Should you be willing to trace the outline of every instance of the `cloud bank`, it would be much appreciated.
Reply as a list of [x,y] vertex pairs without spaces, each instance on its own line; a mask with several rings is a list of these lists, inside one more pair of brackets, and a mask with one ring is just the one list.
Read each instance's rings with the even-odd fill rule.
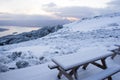
[[[33,21],[35,23],[35,21],[41,23],[47,24],[45,22],[55,21],[59,23],[59,20],[61,24],[63,21],[63,23],[71,21],[78,20],[84,17],[88,17],[104,14],[112,13],[116,12],[120,12],[120,0],[109,0],[109,2],[105,4],[107,5],[107,6],[103,8],[94,8],[96,7],[92,8],[93,7],[78,6],[79,5],[75,6],[76,5],[66,6],[60,7],[59,3],[58,5],[57,2],[56,0],[52,0],[47,3],[43,2],[44,4],[41,5],[40,9],[47,14],[44,15],[44,12],[43,15],[39,14],[29,14],[30,15],[26,14],[17,14],[6,12],[0,12],[0,21],[27,21],[25,22],[30,21],[30,22]],[[8,0],[0,0],[2,6],[2,3],[5,3],[6,1],[10,1]],[[79,0],[64,0],[67,1],[73,2],[78,1],[79,3]],[[14,1],[16,0],[13,0],[9,3],[15,3]],[[25,3],[24,5],[20,5],[23,6],[22,8],[22,10],[24,6],[25,8]],[[16,8],[18,9],[17,12],[19,9],[19,7]],[[38,3],[35,4],[38,5]],[[10,6],[10,5],[11,4],[7,5]],[[38,6],[37,6],[38,8],[40,7]],[[16,7],[12,8],[15,9],[15,8]],[[85,0],[88,1],[90,0]],[[66,4],[65,2],[64,5]],[[50,15],[45,15],[48,14]],[[39,23],[36,23],[36,25],[37,24]],[[86,4],[88,4],[87,2]],[[95,5],[97,5],[96,3]],[[17,6],[16,4],[15,6]],[[33,6],[32,4],[31,6]],[[29,10],[28,14],[29,12],[30,12]],[[54,22],[53,24],[55,24]],[[38,10],[39,12],[39,9]]]

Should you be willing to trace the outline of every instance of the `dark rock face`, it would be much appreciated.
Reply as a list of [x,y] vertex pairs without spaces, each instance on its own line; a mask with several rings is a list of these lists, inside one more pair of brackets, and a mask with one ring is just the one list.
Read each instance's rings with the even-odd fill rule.
[[64,27],[61,25],[57,25],[59,26],[53,26],[51,27],[49,26],[41,28],[41,29],[29,32],[22,33],[17,35],[11,35],[5,36],[0,38],[0,44],[1,46],[9,44],[17,43],[21,42],[35,39],[43,37],[49,34],[57,31],[62,28]]
[[30,65],[29,64],[27,61],[19,61],[17,62],[16,63],[17,68],[24,68]]

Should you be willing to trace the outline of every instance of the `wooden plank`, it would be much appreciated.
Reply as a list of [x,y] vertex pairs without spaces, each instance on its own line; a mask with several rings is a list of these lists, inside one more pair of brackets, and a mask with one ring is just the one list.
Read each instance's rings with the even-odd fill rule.
[[48,68],[53,69],[55,69],[56,67],[56,70],[58,66],[53,62],[52,62],[48,64]]
[[113,66],[111,67],[110,67],[98,73],[91,75],[91,76],[84,79],[82,80],[104,80],[105,79],[112,80],[112,77],[111,76],[119,72],[120,72],[120,66]]
[[114,53],[111,58],[112,59],[114,59],[117,54],[118,53]]
[[78,75],[77,71],[79,68],[79,66],[75,68],[74,69],[73,71],[75,79],[79,78],[78,77]]
[[63,69],[59,67],[58,66],[58,70],[63,74],[65,75],[63,76],[66,76],[69,80],[73,80],[72,76],[69,74]]
[[88,62],[87,64],[83,65],[82,69],[86,70],[86,69],[89,64]]
[[112,77],[110,76],[109,75],[108,80],[112,80]]
[[96,62],[92,62],[92,64],[102,69],[106,69],[107,67],[105,60],[106,58],[102,59],[101,58],[101,63],[103,64],[100,64]]
[[59,69],[58,77],[57,75],[58,79],[61,79],[62,73]]

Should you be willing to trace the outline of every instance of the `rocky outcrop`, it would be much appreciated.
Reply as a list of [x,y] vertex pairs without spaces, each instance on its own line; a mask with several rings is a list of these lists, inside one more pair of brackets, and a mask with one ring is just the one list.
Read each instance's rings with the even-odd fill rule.
[[24,68],[30,65],[29,64],[27,61],[19,61],[17,62],[16,63],[17,68]]

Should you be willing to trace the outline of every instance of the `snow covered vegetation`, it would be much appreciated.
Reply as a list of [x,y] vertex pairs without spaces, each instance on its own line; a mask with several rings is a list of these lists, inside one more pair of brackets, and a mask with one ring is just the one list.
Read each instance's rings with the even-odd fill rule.
[[[1,73],[2,79],[0,79],[1,80],[20,80],[23,78],[17,79],[12,76],[13,77],[9,77],[13,74],[19,73],[19,74],[24,72],[28,70],[29,72],[29,70],[34,71],[30,74],[28,71],[29,75],[37,74],[35,75],[40,76],[42,77],[33,78],[27,78],[30,80],[56,80],[56,77],[57,71],[51,71],[48,69],[47,68],[47,64],[51,62],[51,58],[57,56],[65,55],[70,54],[79,53],[80,55],[79,50],[81,49],[91,47],[97,47],[104,48],[109,49],[107,50],[113,49],[114,45],[120,45],[120,13],[115,13],[113,14],[112,14],[97,16],[89,18],[84,18],[81,20],[68,24],[63,25],[63,28],[58,30],[59,31],[54,31],[54,28],[53,31],[55,33],[51,33],[46,36],[36,39],[14,44],[8,45],[0,46],[0,72],[4,72],[6,73]],[[120,57],[119,55],[113,60],[108,59],[108,62],[111,64],[109,65],[113,65],[113,61],[118,64],[120,64]],[[120,79],[120,78],[118,75],[114,77],[114,80],[116,80]],[[85,73],[81,74],[84,75],[82,78],[84,78],[85,76]],[[63,77],[63,79],[61,80],[68,80]],[[23,68],[25,69],[19,70],[17,69]],[[5,78],[5,76],[7,76],[10,78]],[[39,65],[37,66],[32,66],[34,65]],[[50,75],[45,75],[48,73]],[[43,70],[44,67],[45,73]],[[36,75],[39,73],[40,75]],[[28,79],[24,79],[22,80],[26,80]],[[32,34],[28,35],[31,36]],[[92,71],[94,72],[93,68]],[[38,71],[37,73],[34,72]],[[28,67],[28,68],[24,68],[26,67]],[[44,75],[42,76],[41,74],[42,74]],[[55,75],[54,76],[54,77],[51,76]],[[90,67],[91,68],[94,66]],[[8,79],[11,78],[13,79]]]
[[56,25],[58,26],[47,26],[42,28],[38,30],[35,30],[30,32],[26,32],[16,35],[8,35],[0,38],[0,45],[4,45],[17,43],[21,42],[35,39],[43,37],[58,30],[62,28],[64,26],[60,25]]

